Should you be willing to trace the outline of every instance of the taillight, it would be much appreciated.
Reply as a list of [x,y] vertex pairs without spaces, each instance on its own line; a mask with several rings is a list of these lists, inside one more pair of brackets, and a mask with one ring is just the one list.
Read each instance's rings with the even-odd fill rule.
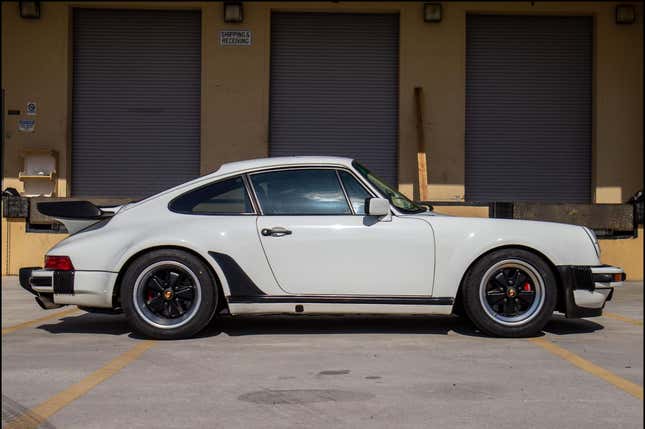
[[68,256],[49,256],[49,255],[45,257],[45,269],[60,271],[70,271],[75,270],[71,260]]

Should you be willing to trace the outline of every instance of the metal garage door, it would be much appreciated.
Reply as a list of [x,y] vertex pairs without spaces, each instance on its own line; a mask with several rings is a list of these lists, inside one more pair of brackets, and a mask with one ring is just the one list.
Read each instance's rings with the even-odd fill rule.
[[466,199],[473,201],[510,201],[591,202],[592,88],[592,17],[502,16],[469,15],[467,19],[466,187]]
[[75,9],[74,16],[72,155],[72,192],[73,196],[128,197],[139,197],[159,191],[199,175],[200,157],[200,85],[201,17],[199,12],[177,11],[99,10]]
[[392,184],[397,184],[398,88],[398,66],[399,16],[390,14],[273,13],[272,17],[271,36],[270,144],[270,156],[311,155],[330,155],[356,158]]

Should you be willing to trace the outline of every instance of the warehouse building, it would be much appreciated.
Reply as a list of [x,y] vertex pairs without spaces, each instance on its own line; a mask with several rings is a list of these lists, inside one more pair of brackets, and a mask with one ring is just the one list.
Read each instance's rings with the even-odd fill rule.
[[[39,195],[110,200],[137,199],[218,168],[224,162],[250,158],[291,155],[337,155],[357,158],[411,197],[452,204],[437,211],[488,217],[489,207],[473,203],[520,201],[580,203],[623,203],[643,187],[643,8],[641,2],[228,2],[23,2],[2,3],[3,189],[14,188],[23,196]],[[20,266],[39,265],[46,249],[65,236],[53,226],[32,224],[28,218],[3,220],[3,273],[15,274]],[[642,236],[634,239],[603,241],[604,261],[625,266],[632,277],[642,277]],[[417,160],[419,132],[415,88],[421,88],[423,148],[428,165],[428,185],[419,189]]]

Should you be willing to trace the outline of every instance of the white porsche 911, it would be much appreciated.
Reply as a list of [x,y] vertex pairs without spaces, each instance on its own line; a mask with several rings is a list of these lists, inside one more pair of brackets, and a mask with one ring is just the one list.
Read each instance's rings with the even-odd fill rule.
[[600,264],[598,243],[593,232],[586,227],[544,222],[442,216],[411,201],[354,160],[334,157],[287,157],[228,163],[215,172],[134,203],[103,209],[85,201],[39,203],[39,211],[62,221],[71,234],[46,254],[44,269],[22,268],[20,284],[34,295],[44,309],[70,304],[92,311],[124,311],[134,331],[149,337],[171,339],[192,336],[204,328],[219,311],[232,314],[439,314],[464,313],[485,333],[508,337],[529,336],[541,330],[556,309],[570,317],[599,316],[614,287],[626,280],[622,269]]

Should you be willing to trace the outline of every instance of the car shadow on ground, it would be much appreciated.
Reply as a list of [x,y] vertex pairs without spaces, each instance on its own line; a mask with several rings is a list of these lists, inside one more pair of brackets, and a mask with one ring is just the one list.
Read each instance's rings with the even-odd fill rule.
[[53,334],[63,334],[67,333],[86,334],[122,335],[132,332],[124,315],[120,314],[113,315],[109,314],[100,314],[84,313],[79,315],[63,317],[60,321],[41,325],[36,327]]
[[590,319],[568,319],[562,315],[556,315],[558,314],[552,316],[552,318],[548,324],[544,327],[544,332],[555,335],[584,334],[593,332],[604,329],[604,326]]
[[219,316],[205,329],[197,336],[202,337],[212,337],[222,333],[231,336],[266,335],[301,335],[334,334],[416,334],[446,335],[451,331],[468,331],[474,329],[467,320],[452,316],[387,316],[343,315],[333,316],[299,315],[292,316],[284,315],[270,316]]
[[[322,316],[309,315],[287,316],[241,316],[233,317],[225,315],[215,317],[208,327],[194,338],[208,338],[224,334],[232,337],[254,335],[304,335],[327,334],[409,334],[446,335],[451,332],[464,336],[479,337],[488,337],[481,332],[466,318],[454,316]],[[38,328],[53,334],[76,333],[81,334],[128,335],[133,338],[142,338],[131,332],[124,314],[113,315],[85,313],[77,316],[68,316],[58,322],[40,325]],[[555,335],[587,334],[604,328],[601,324],[585,319],[568,319],[555,314],[543,331]]]

